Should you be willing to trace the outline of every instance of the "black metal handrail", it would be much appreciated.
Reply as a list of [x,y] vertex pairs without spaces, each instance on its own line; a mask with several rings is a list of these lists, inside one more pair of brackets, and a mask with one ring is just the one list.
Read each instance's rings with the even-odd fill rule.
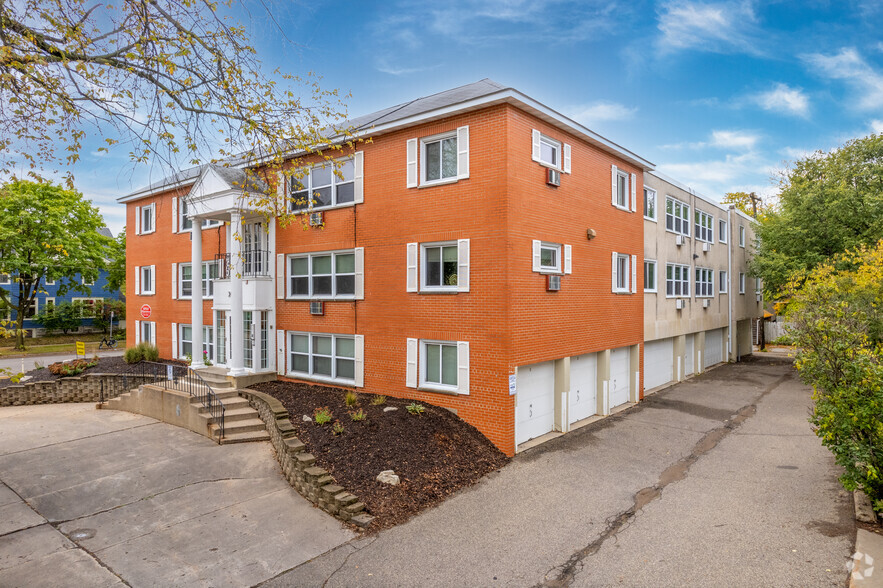
[[[243,277],[266,277],[272,275],[270,274],[272,256],[270,250],[243,250],[241,253],[241,262],[240,275]],[[232,261],[230,252],[213,256],[218,263],[219,269],[219,279],[229,279],[232,274]]]
[[190,396],[195,398],[206,407],[214,422],[219,428],[218,443],[224,436],[224,425],[225,409],[223,404],[218,397],[196,371],[186,366],[143,361],[134,365],[136,375],[140,375],[143,383],[149,383],[160,386],[168,390],[174,390],[186,393]]

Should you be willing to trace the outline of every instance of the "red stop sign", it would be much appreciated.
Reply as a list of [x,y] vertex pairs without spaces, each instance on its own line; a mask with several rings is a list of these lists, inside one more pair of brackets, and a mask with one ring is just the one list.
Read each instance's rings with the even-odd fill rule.
[[140,311],[142,318],[149,318],[151,315],[151,309],[150,305],[146,304],[145,304],[141,307]]

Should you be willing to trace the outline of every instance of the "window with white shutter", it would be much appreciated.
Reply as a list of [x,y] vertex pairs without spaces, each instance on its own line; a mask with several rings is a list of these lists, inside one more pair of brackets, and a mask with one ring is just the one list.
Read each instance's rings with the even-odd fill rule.
[[571,254],[569,245],[533,240],[532,265],[533,271],[541,273],[570,273],[568,263],[568,259]]

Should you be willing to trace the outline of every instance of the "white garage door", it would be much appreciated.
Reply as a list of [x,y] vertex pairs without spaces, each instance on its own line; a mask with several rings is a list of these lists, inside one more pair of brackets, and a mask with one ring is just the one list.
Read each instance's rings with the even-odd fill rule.
[[610,371],[611,375],[610,394],[609,400],[611,409],[629,401],[629,369],[630,349],[627,347],[616,349],[611,351],[610,358]]
[[572,423],[596,414],[597,410],[597,395],[596,391],[597,381],[597,354],[591,353],[571,358],[571,378],[569,412],[569,422]]
[[723,329],[714,329],[706,332],[705,337],[704,367],[712,366],[723,361]]
[[517,421],[516,434],[516,445],[552,431],[554,426],[554,361],[518,367],[516,382],[517,406],[516,417]]
[[669,383],[674,379],[673,374],[673,339],[669,338],[645,343],[644,348],[644,389],[647,390]]
[[686,335],[686,347],[685,370],[685,375],[689,376],[694,373],[694,337],[691,333],[690,335]]

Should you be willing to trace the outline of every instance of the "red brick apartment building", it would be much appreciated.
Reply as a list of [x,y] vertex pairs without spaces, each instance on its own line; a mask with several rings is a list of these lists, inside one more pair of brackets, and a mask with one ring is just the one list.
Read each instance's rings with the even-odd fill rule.
[[[262,227],[263,217],[241,205],[241,170],[209,166],[189,170],[119,199],[127,205],[128,312],[131,317],[127,345],[152,340],[163,357],[193,355],[196,368],[204,356],[233,376],[268,374],[418,400],[450,408],[511,456],[522,443],[554,431],[566,432],[572,424],[642,398],[643,276],[637,269],[643,257],[644,221],[638,198],[652,164],[514,89],[483,80],[350,121],[373,141],[341,155],[341,178],[317,162],[299,183],[289,181],[286,190],[313,193],[323,227]],[[309,157],[291,165],[310,166]]]

